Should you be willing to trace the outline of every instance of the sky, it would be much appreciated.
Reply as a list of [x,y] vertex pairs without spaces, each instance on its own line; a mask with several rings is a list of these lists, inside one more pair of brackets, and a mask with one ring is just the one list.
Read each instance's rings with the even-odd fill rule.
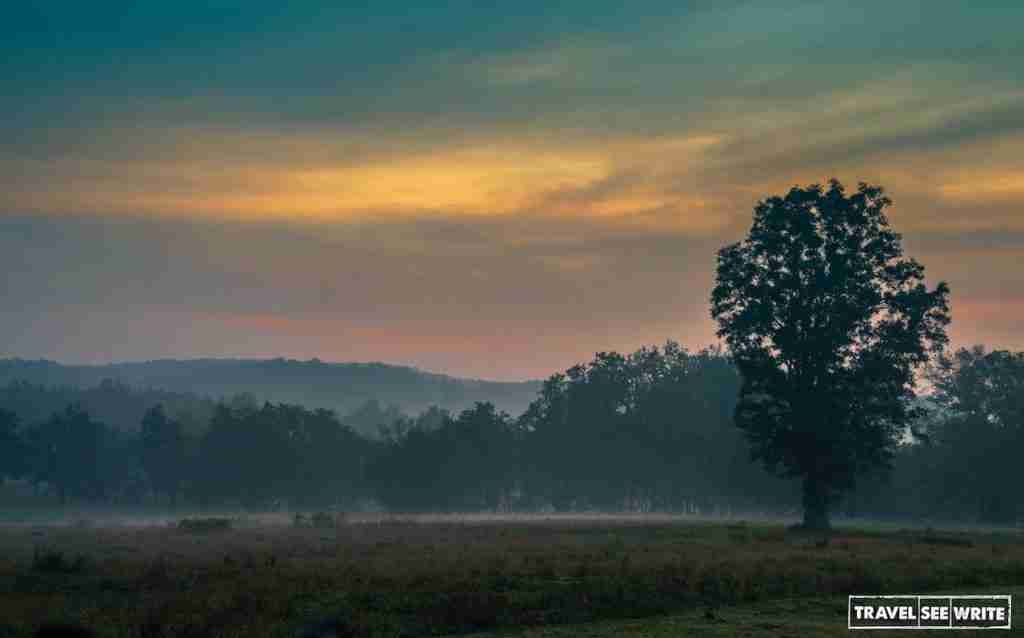
[[834,177],[853,189],[859,181],[883,185],[895,203],[888,215],[908,254],[924,263],[930,282],[948,281],[952,291],[952,344],[1024,349],[1024,22],[1024,3],[972,1],[622,2],[409,3],[180,2],[25,2],[6,9],[0,32],[0,300],[0,355],[76,363],[208,356],[380,361],[488,379],[542,378],[606,350],[626,351],[672,338],[694,349],[717,342],[708,309],[717,249],[746,235],[757,200]]

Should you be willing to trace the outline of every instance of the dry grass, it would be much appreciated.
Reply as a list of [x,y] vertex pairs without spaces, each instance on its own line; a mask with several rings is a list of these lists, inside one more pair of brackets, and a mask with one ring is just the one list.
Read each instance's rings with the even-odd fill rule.
[[[101,636],[151,638],[166,636],[290,636],[306,622],[332,615],[342,615],[361,635],[437,635],[515,626],[564,624],[600,619],[645,617],[677,611],[794,597],[854,593],[921,592],[1024,582],[1024,538],[1018,533],[846,530],[828,540],[790,532],[778,524],[696,523],[649,516],[525,517],[348,517],[332,527],[295,526],[288,516],[235,520],[232,529],[199,535],[167,521],[159,525],[0,527],[0,634],[27,635],[41,622],[79,622],[94,628]],[[39,556],[62,569],[38,569]]]

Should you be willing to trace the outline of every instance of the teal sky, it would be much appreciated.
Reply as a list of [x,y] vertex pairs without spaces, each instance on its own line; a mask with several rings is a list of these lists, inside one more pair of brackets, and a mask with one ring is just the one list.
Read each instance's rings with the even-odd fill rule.
[[487,9],[476,3],[347,5],[309,2],[23,3],[7,10],[0,32],[0,267],[7,273],[0,317],[0,356],[45,357],[71,362],[202,356],[276,356],[403,363],[455,374],[495,378],[542,377],[606,349],[624,350],[674,337],[693,348],[714,342],[708,308],[715,249],[744,235],[757,199],[834,176],[853,187],[860,180],[883,184],[895,202],[890,219],[933,279],[948,279],[953,291],[953,344],[1024,348],[1024,73],[1024,4],[1017,2],[889,2],[506,3]]

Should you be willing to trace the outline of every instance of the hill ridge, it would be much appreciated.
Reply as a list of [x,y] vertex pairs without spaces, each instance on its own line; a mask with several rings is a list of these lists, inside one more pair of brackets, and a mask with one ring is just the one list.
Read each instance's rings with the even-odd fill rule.
[[48,359],[0,358],[0,383],[21,380],[53,386],[89,387],[108,379],[134,386],[225,398],[246,392],[260,400],[299,403],[312,407],[326,407],[345,414],[372,399],[412,413],[433,405],[457,411],[479,401],[490,401],[500,409],[515,414],[524,410],[540,388],[541,381],[499,381],[458,377],[405,365],[380,362],[327,362],[317,359],[302,360],[283,358],[230,358],[208,357],[185,359],[171,358],[91,364],[68,364]]

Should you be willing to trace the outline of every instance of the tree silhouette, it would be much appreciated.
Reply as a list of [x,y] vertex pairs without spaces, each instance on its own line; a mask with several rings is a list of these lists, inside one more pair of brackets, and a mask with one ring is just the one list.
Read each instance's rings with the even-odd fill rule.
[[50,419],[30,429],[27,436],[32,452],[31,472],[36,480],[48,483],[55,487],[62,506],[72,496],[100,497],[107,486],[104,464],[110,434],[106,425],[95,420],[79,406],[69,405],[63,412],[53,414]]
[[711,509],[732,503],[755,508],[788,501],[787,486],[749,462],[749,447],[730,422],[740,383],[733,364],[720,351],[708,349],[692,353],[671,340],[662,347],[644,347],[626,356],[615,352],[598,352],[592,360],[546,379],[537,398],[519,418],[526,496],[539,505],[549,505],[562,511],[577,508],[630,509]]
[[975,507],[979,520],[988,523],[1014,523],[1024,511],[1024,501],[1019,490],[1019,465],[1024,446],[1024,353],[1003,351],[985,352],[983,348],[962,349],[943,362],[934,380],[938,391],[935,397],[947,417],[935,433],[942,452],[941,463],[942,473],[936,478],[943,496],[968,512]]
[[518,431],[508,414],[498,411],[492,403],[481,402],[455,416],[435,409],[425,411],[414,421],[406,419],[381,430],[384,437],[383,448],[369,468],[369,477],[383,503],[399,509],[463,511],[500,508],[508,504],[517,474]]
[[185,440],[182,425],[178,421],[168,418],[161,403],[146,411],[141,423],[141,463],[155,491],[166,495],[170,498],[172,507],[176,505],[177,497],[185,469]]
[[26,453],[19,429],[20,420],[14,412],[0,408],[0,482],[5,477],[18,477],[26,470],[25,463],[25,457]]
[[711,312],[743,378],[734,421],[750,440],[753,456],[775,472],[803,479],[804,527],[820,529],[829,527],[829,508],[865,471],[889,464],[896,444],[918,413],[913,403],[915,371],[946,345],[945,327],[949,324],[948,287],[943,281],[930,291],[925,285],[923,265],[902,255],[901,237],[891,230],[884,211],[891,203],[881,188],[863,184],[849,197],[839,181],[831,180],[827,189],[819,185],[791,189],[785,197],[772,197],[757,204],[748,238],[718,251],[717,282],[711,297]]

